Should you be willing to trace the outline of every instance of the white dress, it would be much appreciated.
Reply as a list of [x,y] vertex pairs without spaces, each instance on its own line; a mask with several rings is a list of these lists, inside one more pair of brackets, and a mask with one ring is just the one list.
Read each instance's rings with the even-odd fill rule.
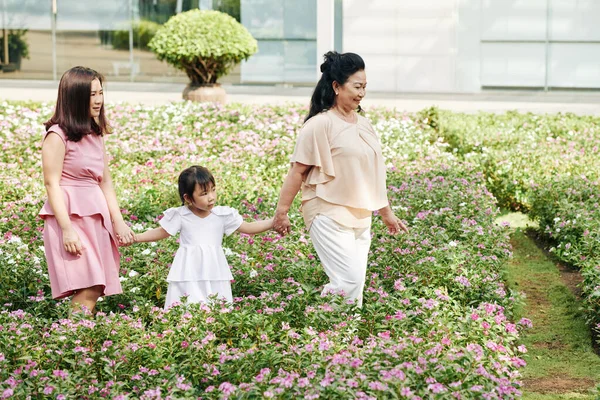
[[215,295],[219,298],[225,298],[229,303],[233,301],[230,282],[233,278],[222,247],[222,242],[224,235],[229,235],[237,230],[244,220],[234,208],[222,206],[215,207],[207,217],[202,218],[196,215],[185,206],[166,210],[160,224],[171,236],[180,233],[180,244],[170,269],[167,279],[169,283],[166,298],[165,309],[176,303],[181,301],[181,297],[187,296],[187,303],[208,303],[208,296]]

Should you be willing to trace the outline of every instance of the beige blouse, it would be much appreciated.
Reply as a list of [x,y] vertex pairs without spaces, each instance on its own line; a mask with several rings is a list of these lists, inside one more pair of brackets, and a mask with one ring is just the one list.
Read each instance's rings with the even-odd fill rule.
[[309,228],[315,216],[319,214],[327,216],[342,225],[353,228],[370,227],[372,211],[380,209],[388,205],[386,186],[386,173],[385,164],[378,138],[370,122],[359,114],[357,123],[353,124],[343,120],[332,111],[327,111],[314,116],[304,124],[299,133],[291,162],[297,162],[312,166],[304,178],[302,186],[302,211],[307,228]]

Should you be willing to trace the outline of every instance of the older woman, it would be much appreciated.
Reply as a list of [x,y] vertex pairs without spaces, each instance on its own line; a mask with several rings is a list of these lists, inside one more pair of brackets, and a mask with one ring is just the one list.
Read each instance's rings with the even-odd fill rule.
[[274,227],[282,236],[290,232],[290,223],[287,213],[296,194],[302,187],[302,214],[314,246],[330,281],[324,288],[324,292],[332,291],[341,293],[361,306],[371,237],[370,232],[372,211],[378,211],[391,234],[409,230],[394,214],[389,205],[386,188],[386,170],[378,138],[369,121],[359,114],[361,101],[365,95],[367,85],[364,62],[358,54],[328,52],[320,68],[322,75],[312,95],[309,113],[298,136],[294,153],[291,159],[292,164],[282,187],[274,219]]

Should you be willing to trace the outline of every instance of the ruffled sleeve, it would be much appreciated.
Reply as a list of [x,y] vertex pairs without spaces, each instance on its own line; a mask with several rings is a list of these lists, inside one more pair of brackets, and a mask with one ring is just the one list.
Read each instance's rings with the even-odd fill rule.
[[298,162],[306,165],[313,166],[306,177],[305,184],[310,185],[322,184],[331,180],[335,177],[335,173],[330,143],[331,119],[324,113],[312,117],[306,122],[301,129],[298,135],[294,152],[291,158],[291,162]]
[[230,207],[224,206],[219,206],[214,208],[212,212],[222,218],[224,227],[224,233],[228,236],[237,230],[243,222],[243,218],[241,216],[238,211]]
[[181,215],[178,208],[170,208],[163,213],[163,217],[159,223],[161,227],[171,235],[177,234],[181,229]]

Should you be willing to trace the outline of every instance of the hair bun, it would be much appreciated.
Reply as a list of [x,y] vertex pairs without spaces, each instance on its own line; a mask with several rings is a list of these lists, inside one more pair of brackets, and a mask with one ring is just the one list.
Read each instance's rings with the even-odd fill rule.
[[337,63],[340,59],[342,55],[335,51],[330,51],[326,53],[325,53],[323,57],[324,57],[324,62],[321,64],[320,69],[322,73],[325,73],[331,71],[332,65]]

